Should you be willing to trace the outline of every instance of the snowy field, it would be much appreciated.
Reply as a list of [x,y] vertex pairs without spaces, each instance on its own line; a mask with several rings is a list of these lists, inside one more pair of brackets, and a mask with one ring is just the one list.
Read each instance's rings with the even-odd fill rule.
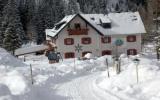
[[[23,55],[18,59],[12,56],[4,50],[0,48],[0,100],[160,100],[160,86],[159,88],[160,80],[160,63],[155,58],[155,53],[144,53],[144,55],[133,56],[128,58],[126,55],[121,56],[121,68],[122,72],[118,75],[116,75],[115,67],[113,66],[113,62],[112,57],[108,56],[82,61],[83,60],[71,59],[65,60],[55,64],[49,64],[47,59],[44,55],[40,56],[30,55],[26,55],[26,62],[23,62]],[[136,66],[133,62],[134,57],[140,59],[140,63],[138,67],[139,69],[139,81],[137,84],[136,77]],[[108,59],[110,68],[109,69],[110,74],[110,78],[107,77],[107,68],[105,60],[106,58]],[[32,68],[33,79],[31,78],[30,63]],[[33,81],[33,86],[32,83],[32,79]]]

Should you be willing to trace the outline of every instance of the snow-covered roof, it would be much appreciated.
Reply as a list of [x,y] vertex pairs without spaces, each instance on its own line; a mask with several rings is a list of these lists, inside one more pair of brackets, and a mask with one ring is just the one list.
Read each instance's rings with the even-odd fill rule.
[[65,17],[58,23],[54,25],[56,26],[52,29],[46,29],[46,35],[52,36],[53,37],[57,35],[67,24],[68,23],[77,15],[70,15]]
[[48,49],[48,46],[46,45],[32,45],[34,46],[27,47],[23,47],[15,50],[15,55],[17,56],[26,54],[30,53],[34,53],[35,52],[44,50]]
[[[76,14],[78,15],[87,21],[88,23],[102,34],[105,35],[124,34],[137,34],[146,33],[146,31],[143,23],[140,16],[139,12],[124,12],[122,13],[109,13],[108,15],[100,14]],[[58,23],[57,23],[53,29],[47,32],[46,30],[46,34],[53,37],[57,35],[73,18],[75,18],[76,15],[70,15],[65,17]],[[102,23],[111,23],[111,28],[105,28],[100,25]]]

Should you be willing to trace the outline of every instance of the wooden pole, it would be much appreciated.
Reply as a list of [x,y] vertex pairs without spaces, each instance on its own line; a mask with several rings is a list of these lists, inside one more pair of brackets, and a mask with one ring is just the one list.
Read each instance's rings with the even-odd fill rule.
[[137,84],[139,81],[139,77],[138,68],[138,64],[136,64],[136,72],[137,78],[136,76],[137,80]]
[[33,79],[33,74],[32,69],[32,65],[30,63],[30,70],[31,76],[31,80],[32,86],[34,84]]
[[106,59],[107,70],[108,78],[110,78],[109,70],[108,59]]

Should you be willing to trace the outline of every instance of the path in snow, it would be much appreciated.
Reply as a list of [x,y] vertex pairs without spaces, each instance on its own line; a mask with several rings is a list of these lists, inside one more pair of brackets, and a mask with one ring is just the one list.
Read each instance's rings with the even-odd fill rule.
[[78,77],[80,78],[76,78],[68,82],[67,82],[60,84],[57,85],[57,93],[65,97],[67,97],[67,100],[121,100],[121,99],[109,93],[103,91],[96,87],[95,82],[95,81],[99,76],[100,73],[92,73],[94,74]]

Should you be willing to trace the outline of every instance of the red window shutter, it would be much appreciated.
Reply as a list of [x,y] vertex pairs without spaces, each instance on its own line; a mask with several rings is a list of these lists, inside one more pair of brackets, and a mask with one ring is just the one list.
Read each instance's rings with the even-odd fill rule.
[[135,49],[128,49],[127,51],[127,55],[137,55],[137,50]]
[[86,51],[82,53],[82,57],[83,57],[88,53],[93,53],[89,51]]
[[134,35],[130,35],[128,36],[127,37],[127,42],[135,42],[136,40],[136,36]]
[[82,44],[91,44],[91,38],[89,37],[84,37],[86,38],[82,38],[81,41]]
[[102,37],[101,40],[102,43],[111,43],[111,37]]
[[102,51],[102,56],[107,55],[111,55],[111,50],[106,50]]
[[65,58],[75,58],[75,53],[71,52],[67,52],[66,54],[65,52]]
[[68,38],[64,39],[64,44],[67,45],[73,45],[74,43],[74,39],[72,38]]

